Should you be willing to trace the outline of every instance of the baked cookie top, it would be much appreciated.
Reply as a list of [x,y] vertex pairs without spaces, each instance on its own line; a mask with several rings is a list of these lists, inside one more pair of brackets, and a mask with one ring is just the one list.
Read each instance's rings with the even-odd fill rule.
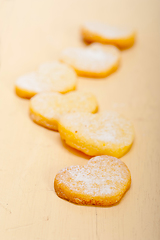
[[93,77],[105,77],[117,69],[119,64],[120,58],[120,52],[116,47],[111,45],[105,46],[102,44],[98,43],[94,43],[86,47],[73,48],[73,47],[65,49],[62,53],[60,57],[60,60],[68,64],[74,68],[78,75],[82,76]]
[[46,63],[42,64],[36,72],[33,72],[25,75],[18,78],[16,84],[16,92],[18,96],[26,98],[30,98],[36,94],[40,92],[47,91],[52,91],[56,92],[65,93],[75,89],[76,88],[77,78],[75,71],[69,66],[63,63],[57,62],[59,61],[53,61],[55,62]]
[[101,155],[110,155],[116,157],[120,157],[124,155],[128,151],[132,144],[134,137],[134,132],[133,127],[130,121],[116,112],[111,112],[105,111],[103,112],[94,114],[88,113],[71,113],[66,115],[61,118],[59,124],[58,128],[61,136],[61,138],[65,140],[67,144],[87,154],[92,156]]
[[55,178],[54,183],[55,190],[58,196],[74,203],[88,205],[106,206],[114,204],[119,201],[130,186],[131,180],[131,176],[130,172],[125,163],[118,159],[113,157],[105,156],[98,156],[93,158],[89,160],[87,164],[83,166],[71,166],[63,169],[57,174]]
[[120,48],[125,48],[129,47],[133,45],[135,41],[135,35],[136,35],[134,30],[128,27],[121,27],[113,26],[98,22],[86,22],[88,23],[84,23],[81,29],[81,34],[85,41],[92,42],[98,42],[108,44],[113,44],[119,47]]
[[43,126],[53,130],[58,130],[58,124],[60,117],[61,117],[67,113],[76,112],[89,112],[94,113],[98,110],[98,105],[96,97],[91,93],[84,92],[78,91],[71,91],[71,92],[64,94],[57,93],[53,92],[46,92],[40,93],[30,99],[29,110],[30,108],[30,115],[33,120],[37,123]]

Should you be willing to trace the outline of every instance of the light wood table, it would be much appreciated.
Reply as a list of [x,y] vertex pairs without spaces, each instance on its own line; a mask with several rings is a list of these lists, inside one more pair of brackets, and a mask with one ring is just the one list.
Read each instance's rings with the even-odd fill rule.
[[[120,1],[116,0],[111,1],[103,0],[61,0],[57,1],[49,0],[8,0],[0,2],[0,115],[0,240],[116,240],[160,240],[160,234],[160,124],[160,31],[160,1],[156,0],[124,0]],[[122,58],[121,65],[117,72],[104,79],[79,78],[78,89],[90,91],[94,93],[99,101],[100,111],[107,109],[118,111],[127,117],[133,122],[135,130],[135,140],[132,148],[121,160],[125,162],[131,171],[132,179],[132,184],[130,189],[119,204],[107,208],[79,206],[58,198],[53,189],[53,180],[57,172],[64,167],[77,164],[82,165],[86,163],[89,157],[65,145],[61,140],[58,132],[50,131],[33,123],[30,119],[28,113],[28,100],[21,99],[16,96],[14,90],[14,83],[19,76],[37,68],[40,63],[57,59],[62,49],[69,46],[80,46],[84,45],[80,37],[79,31],[81,23],[88,20],[97,20],[108,23],[132,26],[137,30],[137,42],[133,47],[121,52]]]

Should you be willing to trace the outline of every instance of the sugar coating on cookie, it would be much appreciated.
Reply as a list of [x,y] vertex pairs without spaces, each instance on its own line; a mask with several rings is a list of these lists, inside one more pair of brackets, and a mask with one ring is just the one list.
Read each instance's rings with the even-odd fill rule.
[[116,70],[118,68],[120,59],[120,52],[116,47],[111,45],[105,46],[102,44],[98,43],[94,43],[89,46],[85,47],[73,48],[68,48],[62,52],[61,57],[60,55],[60,60],[68,64],[74,68],[78,75],[82,76],[93,77],[105,77]]
[[60,133],[62,139],[69,145],[74,148],[83,152],[88,155],[92,156],[103,155],[108,155],[116,157],[121,157],[128,151],[132,144],[134,137],[134,132],[133,127],[130,121],[122,116],[116,112],[109,112],[105,111],[105,112],[93,114],[89,113],[71,113],[64,116],[60,119],[58,129]]
[[72,166],[62,169],[56,176],[54,182],[54,187],[56,192],[58,196],[69,201],[73,203],[85,205],[106,206],[112,205],[118,202],[129,188],[131,183],[131,175],[129,170],[125,163],[118,159],[114,157],[110,157],[105,155],[99,156],[93,158],[89,160],[87,164],[83,166]]
[[77,91],[73,91],[65,94],[56,93],[52,92],[46,92],[40,93],[30,99],[29,109],[30,111],[30,115],[33,121],[47,128],[54,130],[58,130],[58,124],[60,117],[67,113],[76,112],[87,112],[94,113],[98,110],[98,105],[96,97],[91,93]]
[[120,48],[125,48],[129,47],[133,45],[135,41],[135,32],[133,29],[126,27],[121,27],[111,26],[103,23],[95,22],[88,22],[82,25],[81,32],[83,39],[89,42],[97,42],[109,44],[113,44],[119,47]]
[[36,72],[33,72],[18,78],[15,86],[17,95],[24,98],[30,98],[34,96],[36,94],[40,92],[46,91],[50,91],[64,93],[74,90],[76,87],[77,80],[77,76],[75,72],[71,67],[57,61],[53,61],[55,62],[46,63],[42,64]]

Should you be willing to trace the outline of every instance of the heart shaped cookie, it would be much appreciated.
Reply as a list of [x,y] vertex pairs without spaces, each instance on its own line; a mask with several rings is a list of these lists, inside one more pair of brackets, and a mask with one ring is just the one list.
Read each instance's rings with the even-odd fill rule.
[[105,156],[98,156],[89,160],[87,165],[81,166],[72,166],[62,169],[56,176],[54,181],[54,185],[55,191],[59,197],[67,200],[73,203],[85,205],[106,206],[112,205],[118,202],[129,188],[131,183],[131,176],[130,172],[125,163],[118,159],[113,157]]
[[92,93],[88,93],[77,91],[73,91],[66,94],[63,94],[51,92],[46,92],[40,93],[30,99],[29,109],[30,111],[30,115],[33,121],[47,128],[54,130],[58,130],[58,124],[60,117],[67,113],[74,112],[89,112],[94,113],[96,112],[98,108],[98,104],[96,98]]
[[49,91],[64,93],[74,90],[76,88],[77,78],[75,71],[70,67],[63,63],[61,63],[57,61],[43,64],[39,67],[38,71],[30,73],[26,75],[19,77],[17,81],[15,86],[17,95],[23,98],[30,98],[40,92]]
[[60,119],[58,129],[60,133],[62,139],[64,139],[67,144],[74,148],[83,152],[88,155],[92,156],[103,155],[108,155],[116,157],[120,157],[124,155],[128,151],[132,144],[134,136],[133,126],[132,126],[131,122],[119,114],[115,112],[104,112],[95,114],[87,113],[71,113],[64,116]]
[[119,47],[120,48],[127,48],[133,45],[135,41],[135,31],[132,30],[132,29],[125,27],[118,27],[102,24],[104,23],[93,22],[90,22],[86,23],[82,26],[81,33],[84,40],[88,42],[97,42],[109,44],[113,44]]
[[97,43],[94,43],[89,46],[81,48],[68,48],[62,52],[60,59],[62,61],[68,64],[74,68],[78,75],[82,76],[93,77],[105,77],[117,69],[119,65],[120,57],[120,51],[115,47],[111,45],[105,46],[101,44]]

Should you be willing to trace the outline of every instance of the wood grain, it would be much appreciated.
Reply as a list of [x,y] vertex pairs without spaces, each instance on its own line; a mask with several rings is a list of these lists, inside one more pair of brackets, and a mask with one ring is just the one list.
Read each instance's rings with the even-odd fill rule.
[[[79,1],[69,0],[54,1],[50,0],[8,0],[0,2],[0,114],[0,202],[0,239],[7,240],[83,240],[143,240],[160,240],[160,179],[159,175],[160,169],[160,112],[160,66],[160,30],[159,26],[160,18],[160,1],[156,0],[124,0],[120,1],[116,0],[111,1],[101,0],[83,0]],[[84,45],[79,34],[80,25],[86,20],[97,20],[108,23],[132,26],[137,30],[137,40],[135,45],[131,48],[122,52],[122,58],[121,65],[117,72],[102,80],[79,78],[78,89],[92,91],[97,97],[101,110],[115,110],[122,113],[133,122],[135,129],[135,139],[132,149],[121,159],[125,162],[131,171],[132,179],[131,187],[119,204],[107,208],[78,206],[58,198],[53,189],[53,180],[57,172],[64,167],[77,164],[84,165],[89,158],[83,154],[66,146],[61,140],[58,133],[43,128],[33,123],[28,116],[28,101],[18,98],[14,91],[14,83],[17,77],[36,68],[40,63],[57,59],[62,49],[69,46],[79,46]]]

